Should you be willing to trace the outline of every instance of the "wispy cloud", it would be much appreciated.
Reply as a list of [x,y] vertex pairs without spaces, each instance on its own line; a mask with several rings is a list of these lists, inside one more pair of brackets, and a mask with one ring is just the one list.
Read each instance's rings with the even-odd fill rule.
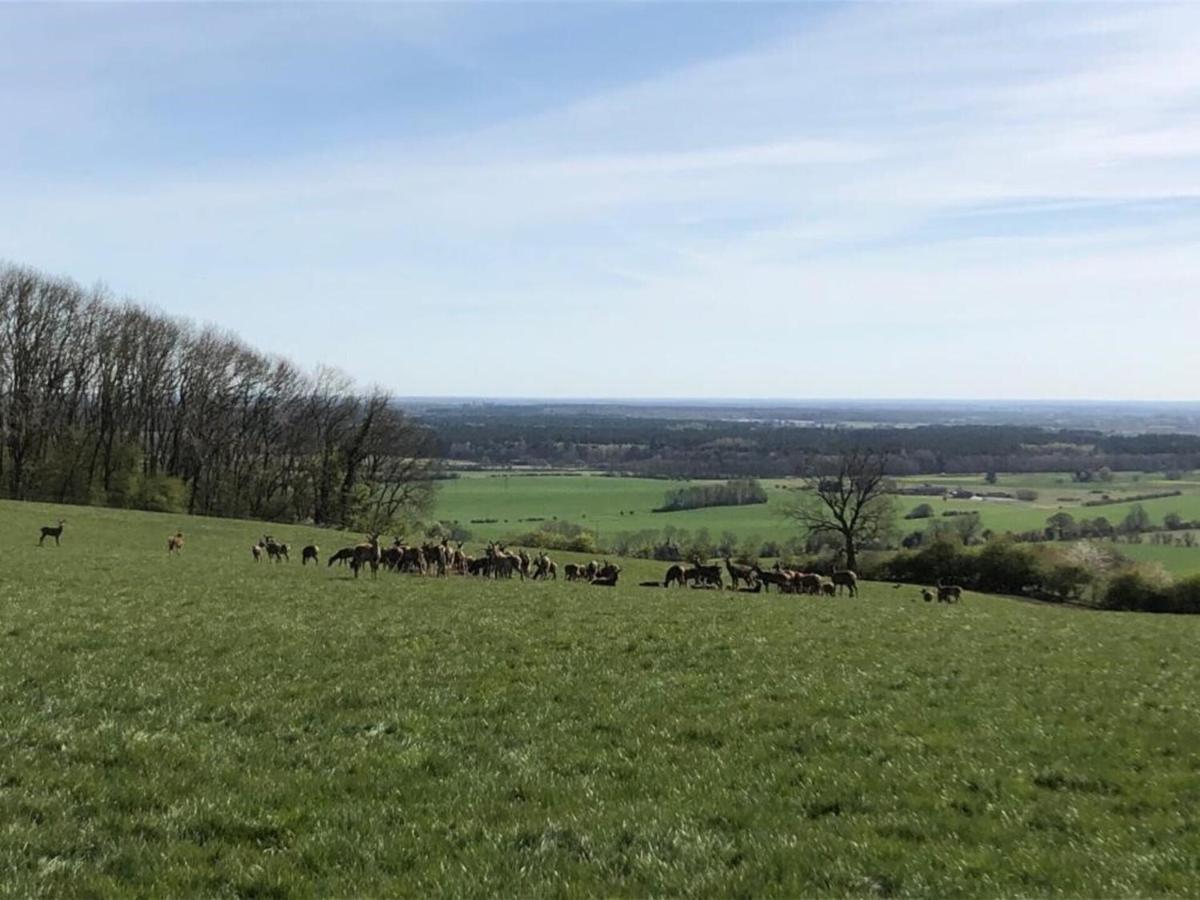
[[[116,284],[307,360],[327,359],[407,393],[1052,396],[1190,397],[1188,358],[1179,336],[1198,323],[1190,302],[1200,285],[1194,254],[1200,223],[1200,62],[1190,45],[1200,23],[1194,4],[847,4],[792,23],[784,33],[714,56],[702,53],[663,72],[596,90],[589,78],[563,78],[556,103],[491,104],[513,86],[505,63],[513,52],[541,53],[571,30],[570,15],[526,38],[510,17],[403,7],[229,10],[119,14],[129,29],[73,29],[29,41],[0,73],[0,106],[29,128],[1,140],[0,246],[14,258]],[[160,72],[159,96],[218,83],[245,91],[248,112],[277,97],[279,71],[302,77],[304,53],[328,51],[344,61],[362,41],[394,48],[412,84],[368,66],[382,81],[363,102],[372,128],[350,114],[312,123],[312,137],[285,148],[258,132],[235,154],[237,116],[211,115],[223,152],[166,153],[122,142],[113,122],[133,120],[141,137],[165,125],[161,108],[138,106],[152,61],[184,60]],[[396,326],[342,333],[305,325],[347,301]],[[105,151],[94,167],[57,162],[66,142],[93,135]],[[437,127],[380,127],[390,92]],[[444,94],[435,81],[448,65],[496,86]],[[40,51],[52,62],[79,52],[82,77],[28,72]],[[349,87],[316,83],[338,74],[314,64],[311,88],[322,96],[348,97]],[[22,165],[40,140],[49,146],[46,165]],[[285,297],[297,324],[280,324],[275,304]],[[1139,309],[1137,325],[1114,327],[1130,303]],[[647,364],[614,368],[621,352]],[[1019,352],[1045,364],[1013,366]]]

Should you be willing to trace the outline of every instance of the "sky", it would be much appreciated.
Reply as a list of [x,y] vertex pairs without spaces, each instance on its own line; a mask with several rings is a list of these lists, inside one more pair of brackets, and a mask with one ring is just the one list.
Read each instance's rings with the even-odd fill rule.
[[247,343],[309,367],[326,363],[402,396],[1196,399],[1200,319],[1200,3],[942,2],[913,3],[131,4],[0,4],[0,257],[239,334]]

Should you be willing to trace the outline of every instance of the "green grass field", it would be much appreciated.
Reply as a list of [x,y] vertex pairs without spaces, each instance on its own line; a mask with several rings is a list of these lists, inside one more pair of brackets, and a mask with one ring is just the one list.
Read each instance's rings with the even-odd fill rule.
[[[345,570],[252,563],[248,545],[265,529],[254,523],[0,502],[0,863],[4,896],[833,896],[1195,895],[1200,892],[1200,672],[1194,664],[1200,619],[1077,611],[972,594],[954,608],[914,601],[916,589],[867,584],[857,601],[638,588],[663,566],[629,561],[619,588],[384,575],[355,582]],[[343,543],[340,535],[273,526],[274,535],[299,545],[315,535],[324,552]],[[35,547],[38,524],[66,517],[62,547]],[[164,541],[178,527],[187,535],[183,555],[168,559]]]
[[[672,527],[694,531],[705,527],[715,539],[728,530],[742,538],[784,541],[798,532],[781,511],[794,495],[789,489],[797,482],[780,479],[763,479],[769,500],[766,504],[738,507],[719,507],[657,514],[650,511],[663,503],[664,494],[686,482],[593,475],[526,475],[474,474],[440,483],[436,518],[462,523],[478,540],[503,539],[538,529],[540,523],[521,520],[529,518],[556,519],[585,525],[600,534],[601,544],[618,533]],[[1148,474],[1124,473],[1105,486],[1072,484],[1064,475],[1038,473],[1003,477],[993,489],[980,477],[902,479],[908,483],[927,482],[946,486],[1014,491],[1025,486],[1039,491],[1035,502],[972,501],[921,497],[898,497],[897,510],[901,516],[922,503],[930,503],[939,515],[946,511],[978,511],[984,526],[998,532],[1040,529],[1055,512],[1065,511],[1078,518],[1104,516],[1114,523],[1120,522],[1135,504],[1129,502],[1087,508],[1081,504],[1100,495],[1091,491],[1103,490],[1116,500],[1123,496],[1173,490],[1184,490],[1184,495],[1140,502],[1155,523],[1167,513],[1176,512],[1187,519],[1200,520],[1200,480],[1166,481]],[[1160,561],[1175,574],[1200,573],[1200,548],[1162,548],[1146,544],[1132,549],[1134,558]],[[899,533],[923,529],[930,520],[900,520],[897,526]],[[492,519],[496,522],[471,524],[471,519]]]

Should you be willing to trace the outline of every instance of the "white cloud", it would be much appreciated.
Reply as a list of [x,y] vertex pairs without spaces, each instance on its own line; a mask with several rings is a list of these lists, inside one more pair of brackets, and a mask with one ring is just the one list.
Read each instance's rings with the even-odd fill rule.
[[[343,147],[115,179],[89,173],[10,181],[0,202],[0,244],[13,257],[88,279],[98,275],[158,302],[179,297],[182,310],[241,329],[248,338],[307,360],[326,359],[407,393],[837,395],[1191,396],[1182,335],[1199,323],[1190,303],[1200,286],[1194,255],[1200,207],[1200,66],[1188,43],[1200,24],[1200,6],[1035,4],[851,5],[771,44],[573,101],[559,108],[433,137]],[[462,20],[433,18],[414,26],[409,39],[470,66],[470,51],[453,37]],[[346,334],[307,327],[339,302],[351,302],[396,327]],[[221,38],[245,49],[266,32],[225,20]],[[76,110],[90,108],[87,90],[68,78],[56,89]],[[285,299],[298,324],[280,327],[273,303]],[[1145,213],[1146,204],[1181,203],[1174,218]],[[1137,304],[1140,327],[1114,326],[1129,304]],[[344,36],[363,24],[349,18],[329,25]],[[155,22],[148,34],[169,44],[174,32]],[[95,96],[120,97],[121,85],[104,82]],[[646,365],[613,366],[622,353]]]

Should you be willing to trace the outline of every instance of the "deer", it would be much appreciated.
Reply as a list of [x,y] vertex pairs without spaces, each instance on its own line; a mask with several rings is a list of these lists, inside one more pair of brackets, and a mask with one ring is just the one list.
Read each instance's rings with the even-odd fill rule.
[[184,544],[184,538],[181,531],[177,531],[174,535],[168,537],[167,545],[168,553],[172,554],[180,552]]
[[283,561],[290,561],[289,556],[289,552],[290,548],[288,544],[279,542],[268,536],[264,540],[264,546],[269,559],[276,562]]
[[683,566],[678,564],[673,564],[668,569],[664,579],[663,586],[666,587],[676,584],[681,587],[686,586],[685,574],[685,570]]
[[41,547],[46,537],[53,537],[57,547],[60,543],[60,538],[63,531],[65,520],[59,520],[57,526],[41,526],[41,536],[38,543]]
[[937,598],[939,602],[951,603],[960,601],[963,590],[961,586],[955,585],[944,585],[939,581],[937,585]]
[[730,590],[735,590],[740,582],[744,582],[747,587],[751,586],[756,577],[761,578],[762,573],[757,571],[757,567],[753,567],[745,565],[733,564],[729,557],[725,557],[724,562],[731,581],[730,586]]
[[831,577],[833,585],[837,587],[837,593],[840,594],[843,588],[848,588],[850,597],[857,597],[857,576],[852,570],[839,570],[832,573]]
[[302,565],[306,565],[311,558],[315,565],[319,565],[318,552],[319,554],[319,548],[315,545],[310,544],[304,547],[302,551]]
[[252,556],[256,563],[261,561],[264,550],[264,545],[261,541],[251,546]]
[[331,567],[336,563],[344,564],[348,561],[353,560],[355,553],[355,547],[346,547],[339,550],[328,559],[327,565]]
[[371,533],[366,542],[355,545],[351,562],[351,566],[356,579],[360,569],[365,565],[370,565],[373,578],[377,578],[378,569],[381,559],[381,553],[377,533]]

